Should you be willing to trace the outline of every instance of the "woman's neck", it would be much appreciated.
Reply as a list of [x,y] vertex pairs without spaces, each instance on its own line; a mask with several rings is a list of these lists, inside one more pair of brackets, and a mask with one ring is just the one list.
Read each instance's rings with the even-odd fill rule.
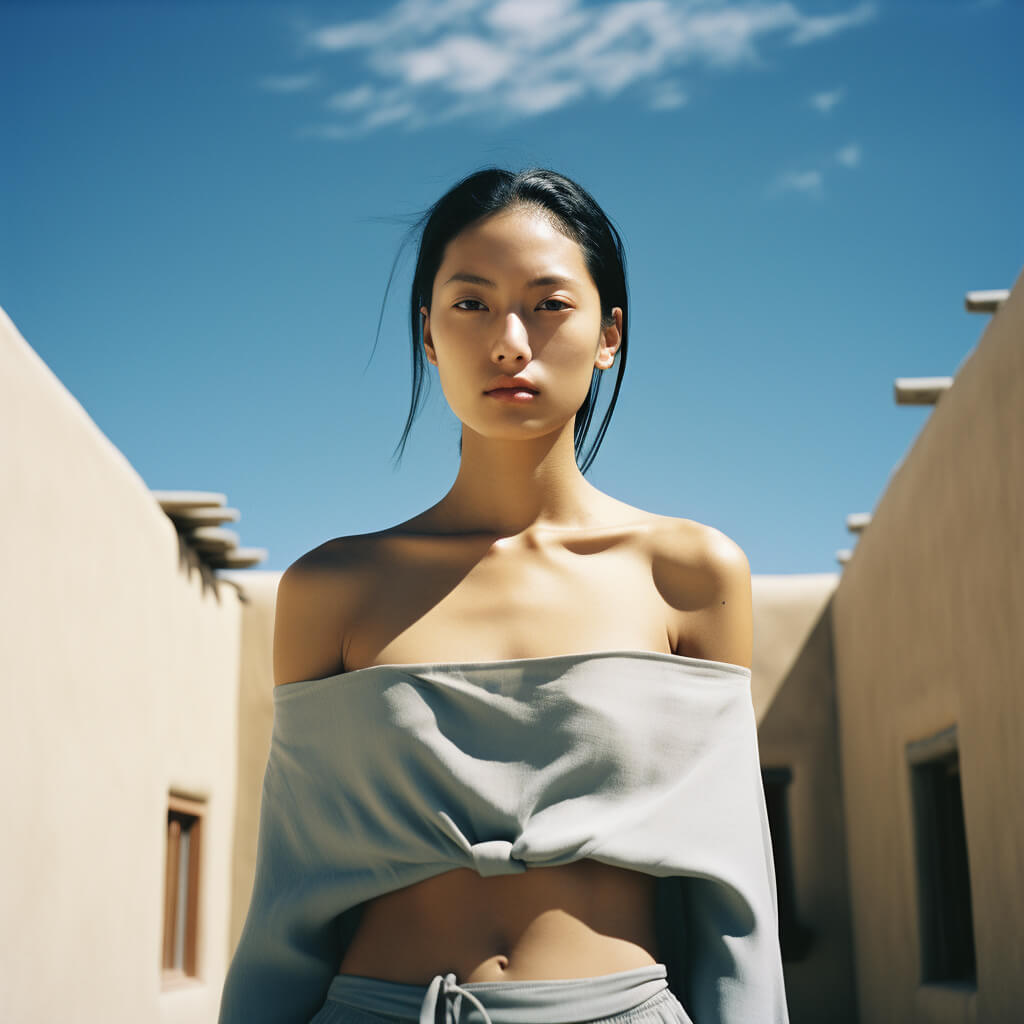
[[446,531],[510,536],[538,527],[583,527],[596,524],[598,506],[605,497],[584,478],[577,465],[573,445],[573,425],[571,421],[561,433],[528,440],[499,440],[483,437],[464,427],[460,468],[451,489],[427,514],[432,524]]

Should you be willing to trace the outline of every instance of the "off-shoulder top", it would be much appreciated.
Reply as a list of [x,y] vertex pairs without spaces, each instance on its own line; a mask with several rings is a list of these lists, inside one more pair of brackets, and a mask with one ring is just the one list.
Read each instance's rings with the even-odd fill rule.
[[696,1024],[783,1024],[787,1018],[779,943],[774,871],[750,691],[750,669],[729,663],[648,651],[613,651],[471,663],[380,665],[275,687],[273,732],[263,783],[255,878],[249,910],[223,989],[219,1024],[307,1024],[321,1006],[368,900],[456,868],[473,868],[482,876],[511,874],[588,859],[656,876],[659,959],[667,966],[669,985]]

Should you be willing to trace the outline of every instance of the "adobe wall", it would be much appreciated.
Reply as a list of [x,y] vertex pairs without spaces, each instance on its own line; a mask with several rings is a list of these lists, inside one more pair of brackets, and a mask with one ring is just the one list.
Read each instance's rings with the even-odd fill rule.
[[[792,872],[797,920],[807,932],[807,952],[783,962],[791,1024],[813,1024],[825,1020],[838,1024],[854,1024],[858,1021],[852,947],[852,936],[838,752],[830,610],[827,605],[798,654],[759,729],[760,759],[763,767],[788,769],[793,775],[787,793]],[[784,866],[776,864],[777,876]]]
[[[0,846],[0,1017],[25,1024],[70,1020],[143,1021],[207,1024],[215,1018],[227,959],[236,761],[235,745],[239,644],[239,603],[235,588],[217,581],[180,548],[176,531],[136,472],[0,311],[0,563],[2,567],[0,654],[7,708],[0,718],[0,795],[8,836]],[[198,954],[201,980],[165,992],[160,984],[168,791],[207,799],[201,871]]]
[[242,597],[241,663],[238,709],[237,780],[232,863],[229,953],[236,949],[249,906],[255,873],[258,826],[262,795],[262,784],[268,756],[273,725],[273,631],[277,587],[282,572],[247,570],[243,572],[223,572],[224,576],[238,583]]
[[[845,570],[832,604],[842,767],[861,1019],[873,1022],[1017,1021],[1024,1002],[1024,935],[1017,908],[1024,906],[1024,816],[1020,811],[1020,780],[1024,778],[1024,622],[1024,275],[957,372],[952,389],[944,393],[884,493]],[[955,724],[958,729],[978,974],[977,989],[921,983],[913,822],[906,746]]]

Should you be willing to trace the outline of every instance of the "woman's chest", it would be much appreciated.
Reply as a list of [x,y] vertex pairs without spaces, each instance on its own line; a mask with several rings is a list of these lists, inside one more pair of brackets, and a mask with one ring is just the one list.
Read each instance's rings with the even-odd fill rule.
[[653,581],[650,558],[639,545],[617,545],[604,550],[574,550],[558,545],[539,550],[491,549],[476,558],[442,558],[424,551],[421,557],[376,574],[365,590],[357,618],[346,639],[345,665],[349,669],[374,664],[489,661],[616,649],[669,650],[667,606]]

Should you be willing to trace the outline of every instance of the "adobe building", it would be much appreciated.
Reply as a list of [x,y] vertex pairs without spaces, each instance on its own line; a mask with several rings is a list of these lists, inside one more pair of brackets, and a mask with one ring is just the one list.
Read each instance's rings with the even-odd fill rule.
[[[0,1019],[25,1024],[77,1021],[215,1024],[224,975],[247,910],[253,875],[260,792],[273,720],[271,650],[277,573],[231,567],[259,562],[223,524],[237,517],[223,496],[153,493],[0,311],[0,660],[7,710],[0,725],[0,788],[8,829],[0,851]],[[836,574],[755,576],[753,689],[765,789],[772,823],[788,997],[793,1024],[1017,1022],[1024,1011],[1024,807],[1018,793],[1024,762],[1024,274],[951,379],[931,388],[933,411],[869,516],[856,523],[858,541]]]

